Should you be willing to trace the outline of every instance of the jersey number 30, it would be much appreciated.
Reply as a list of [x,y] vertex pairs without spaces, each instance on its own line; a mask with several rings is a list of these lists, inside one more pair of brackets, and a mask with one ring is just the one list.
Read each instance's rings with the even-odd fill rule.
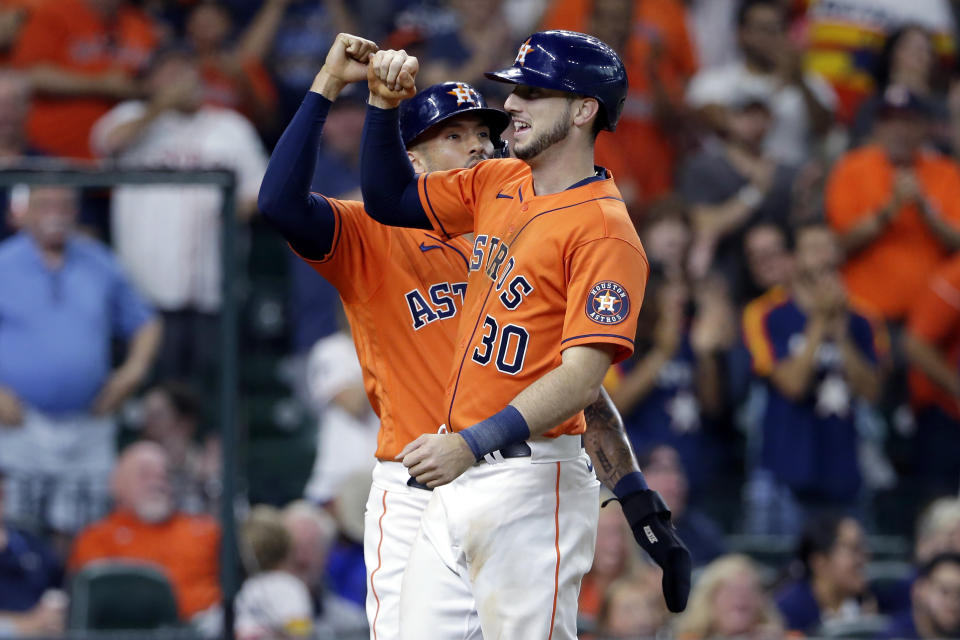
[[517,325],[508,324],[500,328],[493,316],[487,315],[483,323],[484,333],[480,345],[474,349],[471,360],[485,367],[491,360],[495,351],[496,355],[495,366],[499,371],[510,375],[514,375],[522,371],[529,337],[527,330]]

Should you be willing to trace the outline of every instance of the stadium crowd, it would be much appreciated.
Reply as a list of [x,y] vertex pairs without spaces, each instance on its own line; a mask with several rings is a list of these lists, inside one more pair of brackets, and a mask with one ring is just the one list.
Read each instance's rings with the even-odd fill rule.
[[[246,481],[239,554],[247,576],[236,602],[237,637],[365,637],[362,517],[377,429],[335,289],[291,253],[256,213],[256,198],[270,149],[300,103],[337,32],[359,33],[386,48],[404,48],[421,59],[420,88],[445,80],[469,81],[494,105],[506,97],[482,72],[509,64],[526,35],[542,27],[587,31],[613,46],[627,65],[630,90],[618,129],[597,138],[597,162],[612,171],[652,263],[633,357],[609,371],[605,385],[621,414],[650,486],[662,493],[693,556],[697,577],[686,613],[672,617],[663,606],[656,569],[642,558],[614,503],[602,509],[596,555],[579,597],[583,638],[842,636],[904,638],[960,637],[960,1],[936,0],[4,0],[0,6],[0,169],[22,166],[229,168],[237,173],[236,212],[242,243],[241,421]],[[221,306],[220,195],[215,187],[139,186],[83,190],[37,185],[0,191],[0,636],[56,635],[75,627],[71,585],[101,560],[133,559],[160,567],[174,592],[177,620],[214,636],[220,623],[220,443],[217,433],[218,318]],[[313,189],[336,198],[359,199],[359,156],[366,90],[345,91],[328,116]]]

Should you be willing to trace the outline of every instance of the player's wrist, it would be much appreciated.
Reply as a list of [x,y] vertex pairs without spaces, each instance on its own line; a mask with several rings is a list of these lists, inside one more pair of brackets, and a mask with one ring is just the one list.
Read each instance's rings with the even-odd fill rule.
[[484,456],[508,445],[523,441],[530,437],[530,431],[526,421],[517,409],[511,405],[507,405],[504,409],[490,417],[468,428],[458,432],[467,444],[477,461],[481,460]]
[[310,90],[323,96],[332,102],[335,101],[339,94],[348,83],[332,74],[324,66],[317,74],[311,86]]
[[612,490],[617,499],[622,501],[631,495],[643,491],[650,490],[641,471],[633,471],[623,476],[615,485]]
[[368,100],[368,105],[383,110],[394,110],[398,108],[402,100],[396,99],[386,98],[374,92],[370,92]]

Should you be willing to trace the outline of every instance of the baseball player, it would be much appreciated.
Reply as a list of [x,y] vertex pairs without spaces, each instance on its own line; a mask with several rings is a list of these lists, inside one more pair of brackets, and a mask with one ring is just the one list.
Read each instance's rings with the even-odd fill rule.
[[[451,374],[446,389],[440,433],[419,436],[397,455],[418,482],[434,487],[404,573],[400,607],[401,638],[575,638],[578,587],[593,558],[599,486],[580,444],[585,425],[583,410],[596,400],[609,365],[630,355],[648,269],[646,258],[612,178],[593,164],[593,141],[599,129],[614,129],[626,95],[626,73],[618,56],[600,40],[568,31],[536,33],[522,45],[513,67],[487,76],[517,86],[505,105],[515,127],[514,158],[480,163],[472,168],[414,174],[397,137],[400,99],[413,95],[417,61],[401,51],[380,51],[370,56],[368,79],[371,92],[362,148],[361,179],[367,213],[382,223],[429,230],[444,241],[475,233]],[[621,475],[614,488],[639,542],[664,569],[664,595],[671,610],[683,610],[689,588],[690,556],[673,532],[667,508],[657,494],[648,490],[638,470]]]
[[[366,510],[365,553],[368,575],[367,611],[373,639],[398,638],[399,598],[402,575],[430,492],[410,485],[412,478],[394,456],[418,436],[433,431],[444,418],[442,398],[453,355],[471,248],[461,237],[444,240],[432,232],[382,226],[364,215],[361,203],[340,201],[309,193],[317,146],[327,111],[345,84],[367,78],[366,58],[377,47],[369,41],[343,34],[339,35],[311,89],[274,150],[260,191],[259,206],[265,217],[281,231],[296,252],[338,288],[349,318],[371,403],[381,419],[374,480]],[[420,172],[473,166],[495,154],[508,119],[504,112],[487,108],[481,95],[465,83],[445,83],[428,88],[404,104],[400,135],[413,165]],[[595,454],[597,475],[610,487],[639,472],[618,415],[607,397],[591,406],[586,448]]]

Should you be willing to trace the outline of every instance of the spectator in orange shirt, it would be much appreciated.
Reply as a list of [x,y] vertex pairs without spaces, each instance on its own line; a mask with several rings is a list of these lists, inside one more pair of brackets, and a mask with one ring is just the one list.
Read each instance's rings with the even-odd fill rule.
[[176,512],[168,475],[169,460],[163,448],[155,443],[139,442],[129,446],[121,455],[112,478],[112,486],[115,508],[107,517],[84,530],[77,538],[68,562],[68,571],[75,572],[98,560],[129,559],[153,563],[163,569],[171,580],[178,602],[181,617],[186,621],[210,610],[220,602],[219,573],[219,528],[213,519],[207,516],[194,516]]
[[144,13],[124,0],[59,0],[38,5],[23,28],[13,54],[12,65],[29,70],[35,93],[35,99],[27,125],[30,142],[45,152],[55,155],[84,158],[92,157],[88,143],[91,126],[118,101],[135,97],[140,93],[135,74],[144,67],[157,43],[154,25]]
[[847,153],[836,164],[828,180],[825,202],[828,221],[839,236],[847,257],[843,275],[850,293],[876,309],[889,321],[902,320],[933,272],[951,252],[960,248],[960,166],[952,160],[924,147],[930,123],[929,111],[922,99],[903,87],[889,87],[885,93],[875,134],[876,143]]
[[909,314],[905,344],[907,358],[912,367],[909,380],[912,405],[916,413],[918,429],[916,436],[917,449],[914,457],[918,462],[915,471],[920,477],[920,485],[929,497],[949,493],[955,494],[960,473],[960,361],[960,254],[957,254],[935,272],[929,283],[919,292]]
[[599,136],[596,147],[597,163],[611,170],[629,207],[650,204],[672,188],[678,147],[683,143],[674,137],[686,128],[680,125],[684,116],[683,99],[687,82],[696,70],[696,58],[686,24],[686,9],[680,0],[558,0],[544,18],[544,28],[559,28],[591,33],[610,45],[622,56],[628,72],[629,90],[622,117],[614,134]]
[[276,90],[263,63],[290,0],[266,0],[248,27],[244,31],[234,47],[227,43],[233,28],[231,11],[226,4],[215,0],[205,0],[196,5],[188,15],[186,26],[187,40],[199,58],[204,87],[204,104],[234,109],[252,121],[261,132],[269,131],[273,125],[277,99]]

